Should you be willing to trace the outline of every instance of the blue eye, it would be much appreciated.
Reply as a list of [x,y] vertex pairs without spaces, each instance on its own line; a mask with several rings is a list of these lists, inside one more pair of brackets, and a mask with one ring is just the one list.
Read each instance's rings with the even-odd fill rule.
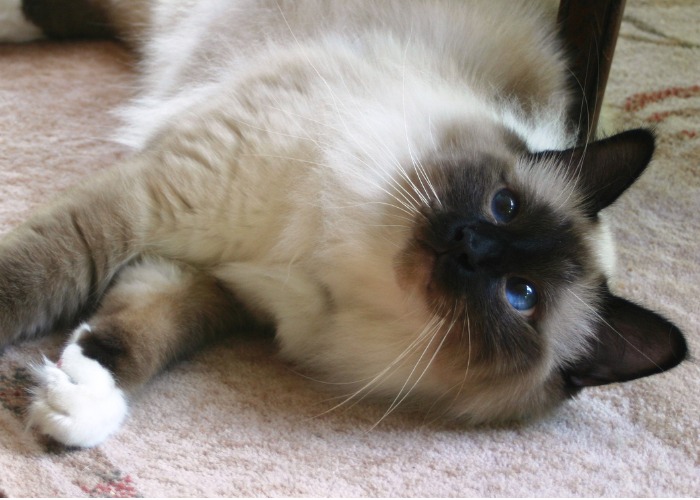
[[532,313],[538,301],[537,293],[534,285],[530,282],[522,278],[516,277],[512,277],[507,279],[505,287],[505,294],[508,301],[513,308],[522,313],[527,315]]
[[496,192],[491,201],[491,210],[496,220],[501,223],[507,223],[513,220],[518,213],[519,205],[518,201],[514,193],[510,189],[504,188]]

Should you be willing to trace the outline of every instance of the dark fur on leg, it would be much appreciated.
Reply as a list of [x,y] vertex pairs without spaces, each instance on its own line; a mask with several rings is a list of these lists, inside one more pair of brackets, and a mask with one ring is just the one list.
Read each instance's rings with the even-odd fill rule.
[[83,333],[77,341],[84,355],[97,361],[112,373],[120,388],[130,391],[137,389],[170,364],[194,352],[202,345],[223,335],[255,325],[256,321],[232,293],[222,286],[217,279],[192,267],[154,258],[134,264],[106,295],[99,309],[89,322],[90,330]]

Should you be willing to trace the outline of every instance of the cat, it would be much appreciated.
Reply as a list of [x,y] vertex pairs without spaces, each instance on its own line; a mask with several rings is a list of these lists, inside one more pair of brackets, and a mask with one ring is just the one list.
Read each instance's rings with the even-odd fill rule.
[[0,19],[0,39],[21,42],[43,36],[119,36],[141,57],[141,94],[119,112],[126,123],[118,138],[135,149],[127,160],[69,191],[5,236],[0,243],[0,346],[39,335],[63,323],[75,328],[57,362],[45,359],[38,368],[27,422],[39,431],[69,446],[96,447],[120,428],[128,412],[128,397],[171,363],[209,341],[248,327],[273,328],[281,357],[343,390],[348,401],[370,396],[388,401],[389,411],[404,406],[430,409],[467,424],[537,418],[590,386],[630,380],[668,370],[687,357],[683,333],[665,317],[612,293],[607,283],[615,268],[612,236],[602,213],[645,171],[654,151],[654,134],[637,128],[579,146],[568,112],[571,100],[565,58],[555,35],[555,22],[532,1],[344,0],[75,1],[68,3],[7,1]]

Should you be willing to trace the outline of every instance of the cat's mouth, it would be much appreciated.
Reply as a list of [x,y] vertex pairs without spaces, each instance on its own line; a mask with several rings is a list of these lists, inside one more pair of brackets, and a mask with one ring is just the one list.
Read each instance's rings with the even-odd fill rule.
[[430,230],[418,229],[414,235],[413,241],[404,253],[404,266],[408,266],[408,270],[404,269],[402,273],[411,275],[410,283],[414,286],[422,290],[429,302],[436,300],[463,288],[464,280],[479,273],[482,263],[478,255],[466,248],[464,242],[458,239],[448,242],[437,241],[431,234]]
[[418,244],[421,248],[422,257],[424,265],[430,270],[424,278],[423,287],[426,291],[429,297],[433,297],[437,294],[444,292],[443,285],[445,281],[451,281],[466,273],[473,273],[476,269],[473,265],[468,255],[451,249],[444,249],[436,248],[427,242],[419,241]]
[[399,283],[404,289],[412,288],[421,290],[429,301],[442,297],[449,290],[457,286],[454,281],[461,281],[465,276],[472,275],[478,271],[478,267],[473,258],[458,245],[447,246],[437,245],[428,236],[427,238],[419,229],[414,236],[413,240],[400,255],[398,269]]

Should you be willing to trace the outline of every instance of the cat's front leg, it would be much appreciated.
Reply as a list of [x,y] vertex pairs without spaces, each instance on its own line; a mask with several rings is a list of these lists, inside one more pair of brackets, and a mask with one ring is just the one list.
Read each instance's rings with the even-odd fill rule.
[[115,285],[109,290],[96,314],[76,330],[56,363],[47,360],[35,370],[37,382],[29,412],[29,425],[67,445],[89,447],[99,444],[119,429],[127,413],[127,398],[173,361],[193,352],[206,341],[222,334],[249,326],[253,320],[236,298],[215,278],[194,267],[150,256],[130,265],[117,278]]
[[[96,306],[120,269],[147,251],[158,251],[162,239],[167,239],[177,227],[181,205],[189,185],[212,183],[202,173],[205,169],[163,165],[161,160],[145,154],[140,154],[69,191],[34,214],[25,222],[0,240],[0,349],[7,344],[49,331],[60,324],[75,325],[83,314]],[[179,186],[163,180],[185,176],[184,172],[191,174]]]
[[114,169],[84,185],[75,188],[35,213],[24,223],[5,236],[0,242],[0,348],[9,343],[50,331],[60,324],[75,324],[83,312],[95,306],[119,269],[142,251],[144,244],[144,224],[148,223],[147,204],[150,200],[141,194],[143,183],[129,173],[131,165],[125,165],[123,169]]

